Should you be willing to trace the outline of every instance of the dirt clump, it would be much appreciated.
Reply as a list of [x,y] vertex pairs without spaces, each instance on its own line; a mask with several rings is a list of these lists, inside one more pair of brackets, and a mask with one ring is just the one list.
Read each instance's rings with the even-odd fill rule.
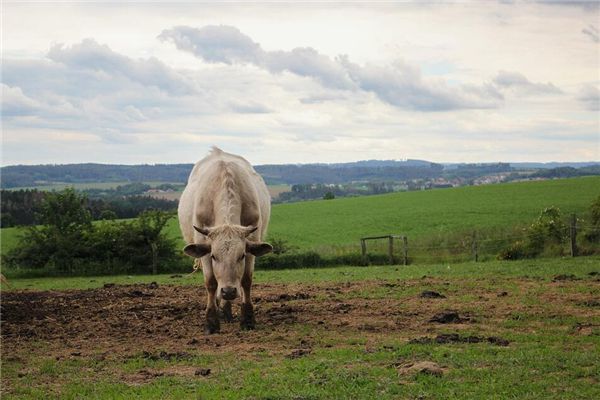
[[428,361],[419,361],[421,362],[407,363],[403,365],[399,368],[399,373],[403,375],[412,374],[419,374],[430,375],[440,377],[444,374],[446,369],[442,367],[436,363]]
[[292,359],[300,358],[309,354],[312,352],[312,348],[298,348],[300,349],[295,349],[285,357]]
[[194,374],[197,376],[209,376],[211,373],[211,369],[209,368],[200,368],[196,370]]
[[595,299],[592,299],[581,302],[580,302],[577,304],[583,306],[588,307],[600,307],[600,300]]
[[579,278],[572,274],[558,274],[560,275],[555,275],[552,280],[552,282],[567,281],[569,281],[578,280]]
[[442,324],[453,323],[460,323],[466,321],[467,321],[467,319],[461,318],[457,312],[451,311],[449,312],[444,312],[436,314],[431,318],[430,317],[429,322],[442,323]]
[[472,335],[466,336],[462,336],[457,333],[451,333],[449,334],[442,334],[438,335],[434,338],[428,337],[422,337],[409,340],[409,344],[441,344],[464,343],[477,343],[488,342],[488,343],[500,346],[508,346],[510,342],[508,340],[494,336],[485,337]]
[[437,292],[428,290],[424,291],[420,293],[419,297],[424,298],[446,298],[446,296]]

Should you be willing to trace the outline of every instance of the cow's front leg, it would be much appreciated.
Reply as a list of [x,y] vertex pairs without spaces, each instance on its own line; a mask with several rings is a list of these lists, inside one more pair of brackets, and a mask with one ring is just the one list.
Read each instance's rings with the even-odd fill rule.
[[256,324],[253,305],[251,299],[251,295],[252,273],[247,270],[242,278],[241,284],[242,288],[242,296],[241,311],[240,324],[241,328],[249,330],[254,329]]
[[233,322],[232,306],[231,301],[227,300],[222,300],[221,307],[223,318],[225,322]]
[[205,275],[206,280],[205,284],[207,291],[207,300],[206,315],[205,334],[211,334],[216,333],[220,331],[220,325],[217,306],[216,301],[216,292],[218,284],[214,276],[211,275],[210,277]]

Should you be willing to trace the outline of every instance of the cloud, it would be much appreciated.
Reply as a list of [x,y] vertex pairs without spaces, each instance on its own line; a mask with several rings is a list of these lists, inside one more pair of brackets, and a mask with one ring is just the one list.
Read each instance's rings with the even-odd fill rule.
[[245,63],[260,64],[265,55],[259,44],[253,42],[251,38],[240,32],[237,28],[230,26],[206,26],[201,29],[197,29],[185,26],[179,26],[164,31],[157,37],[164,41],[169,41],[175,44],[178,49],[185,50],[210,63],[222,63],[231,64],[239,62]]
[[577,97],[577,100],[582,103],[587,110],[592,111],[600,111],[600,89],[596,86],[590,85],[586,85],[581,88]]
[[118,75],[146,86],[154,86],[168,93],[177,95],[194,93],[194,89],[184,76],[171,69],[155,58],[135,60],[112,51],[108,46],[98,44],[94,39],[85,39],[80,43],[67,47],[61,44],[53,46],[46,56],[51,60],[72,68],[87,71],[103,72],[112,76]]
[[232,102],[229,104],[232,111],[243,114],[265,114],[270,113],[273,111],[264,105],[254,102]]
[[31,115],[38,111],[40,107],[39,103],[25,95],[19,87],[12,87],[2,83],[1,86],[2,97],[1,95],[2,115],[4,117]]
[[561,89],[560,89],[550,82],[546,83],[535,83],[530,81],[522,74],[518,72],[514,72],[500,71],[493,81],[495,85],[502,89],[509,89],[518,91],[522,94],[544,95],[557,94],[563,93]]
[[189,52],[208,63],[241,64],[251,64],[273,73],[289,72],[296,75],[314,79],[324,86],[333,89],[351,91],[361,90],[375,94],[381,101],[400,108],[423,111],[442,111],[460,109],[477,109],[497,107],[502,95],[491,86],[458,85],[452,86],[441,80],[429,80],[423,77],[418,69],[403,63],[397,63],[391,66],[359,65],[350,61],[348,56],[341,55],[333,59],[309,47],[300,47],[287,51],[266,51],[257,43],[233,26],[206,26],[200,29],[184,26],[179,26],[163,31],[158,38],[175,44],[178,49]]
[[599,31],[598,30],[594,25],[591,24],[587,26],[589,27],[582,29],[582,33],[589,37],[594,43],[599,43],[600,41]]

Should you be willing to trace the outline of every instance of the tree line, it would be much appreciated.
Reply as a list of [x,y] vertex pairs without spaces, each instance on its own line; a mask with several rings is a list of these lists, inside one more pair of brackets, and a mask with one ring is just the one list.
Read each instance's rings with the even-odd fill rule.
[[104,221],[92,224],[92,215],[89,209],[86,196],[70,188],[60,192],[48,193],[43,199],[39,207],[39,225],[27,227],[22,234],[18,245],[3,258],[3,263],[10,268],[15,269],[24,268],[29,269],[44,270],[46,274],[75,274],[116,273],[151,273],[164,272],[181,266],[181,257],[176,249],[176,241],[165,234],[164,227],[175,214],[156,210],[142,212],[136,219],[128,221]]
[[[177,208],[177,200],[160,199],[137,194],[133,195],[125,195],[130,192],[129,187],[124,186],[113,190],[102,190],[101,194],[92,192],[82,194],[84,206],[90,214],[92,220],[104,220],[134,218],[144,211],[151,210],[172,211]],[[52,192],[41,191],[34,189],[26,189],[22,190],[0,190],[0,227],[5,228],[15,226],[22,226],[41,224],[42,205],[46,199],[54,195]],[[91,198],[90,193],[98,197]]]

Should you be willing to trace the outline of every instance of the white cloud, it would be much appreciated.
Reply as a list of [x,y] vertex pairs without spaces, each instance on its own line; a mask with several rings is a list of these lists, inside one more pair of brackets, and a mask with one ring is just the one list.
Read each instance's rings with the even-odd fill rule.
[[600,159],[598,116],[598,45],[589,34],[597,25],[597,9],[518,1],[513,4],[485,3],[443,3],[309,4],[115,4],[82,4],[8,3],[4,6],[2,85],[3,163],[74,162],[192,162],[201,157],[212,143],[245,155],[254,163],[348,161],[369,158],[421,158],[439,161],[542,160]]
[[242,63],[249,63],[272,72],[288,71],[294,74],[315,79],[325,86],[336,89],[353,90],[358,89],[374,93],[381,100],[397,107],[422,111],[435,111],[476,108],[494,108],[502,96],[490,86],[477,88],[475,85],[452,87],[442,80],[426,80],[416,67],[397,62],[390,66],[359,65],[350,61],[348,56],[341,55],[333,59],[309,47],[295,48],[290,51],[264,51],[260,45],[234,27],[230,26],[207,26],[197,29],[185,26],[179,26],[164,31],[159,35],[160,39],[173,42],[179,49],[190,52],[206,62],[231,64]]
[[590,85],[586,85],[580,89],[579,94],[578,92],[577,100],[581,102],[587,110],[594,111],[600,111],[600,89],[596,86]]
[[563,91],[550,82],[546,83],[535,83],[530,81],[522,74],[518,72],[514,72],[500,71],[493,81],[500,89],[508,89],[517,91],[520,94],[547,95],[563,94]]
[[600,41],[599,32],[595,25],[590,24],[588,27],[583,29],[582,33],[589,37],[594,43],[599,43]]

